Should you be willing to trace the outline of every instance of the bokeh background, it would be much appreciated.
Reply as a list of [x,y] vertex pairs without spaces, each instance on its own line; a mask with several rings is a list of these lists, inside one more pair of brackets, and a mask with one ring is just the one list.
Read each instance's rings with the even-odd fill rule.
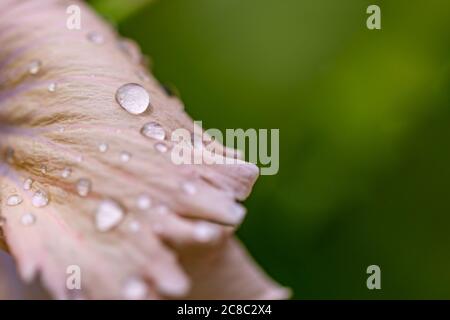
[[[270,275],[283,284],[292,288],[296,299],[321,298],[450,298],[450,0],[397,0],[393,1],[357,0],[142,0],[118,1],[91,0],[98,11],[115,23],[122,34],[136,40],[153,61],[153,72],[161,82],[177,87],[189,113],[208,128],[280,128],[280,170],[277,175],[261,177],[246,204],[250,212],[238,234],[251,253]],[[372,32],[366,28],[366,7],[377,3],[382,9],[382,30]],[[366,267],[372,264],[380,265],[382,274],[382,290],[368,290],[366,286]]]

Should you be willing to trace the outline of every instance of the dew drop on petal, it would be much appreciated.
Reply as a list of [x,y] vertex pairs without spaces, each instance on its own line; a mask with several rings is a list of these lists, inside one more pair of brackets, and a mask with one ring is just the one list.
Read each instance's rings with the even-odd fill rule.
[[70,176],[72,172],[71,168],[66,167],[66,169],[65,167],[61,173],[61,177],[65,178],[65,179],[69,177],[70,177]]
[[15,206],[19,204],[23,201],[22,197],[16,194],[12,195],[10,195],[7,199],[6,205],[7,204],[9,206]]
[[22,225],[26,226],[33,225],[35,223],[36,219],[36,217],[31,213],[27,213],[23,215],[22,216],[20,220]]
[[23,189],[26,190],[30,190],[32,186],[33,180],[31,178],[27,178],[27,180],[26,178],[23,184]]
[[147,195],[146,194],[142,194],[140,195],[139,195],[136,201],[137,207],[141,210],[145,210],[151,207],[152,202],[151,198]]
[[77,193],[82,197],[86,197],[89,193],[91,189],[91,182],[90,180],[85,178],[82,178],[77,181],[76,186]]
[[95,44],[103,44],[105,40],[102,34],[99,33],[95,31],[94,31],[87,33],[87,39],[91,42]]
[[116,92],[115,98],[119,105],[127,111],[132,114],[140,114],[146,111],[150,103],[150,98],[149,94],[141,85],[133,83],[129,83],[120,87]]
[[126,281],[126,282],[122,290],[123,297],[126,299],[131,300],[138,300],[145,299],[148,293],[148,289],[146,283],[142,280],[138,278],[131,278]]
[[131,154],[128,152],[124,151],[122,152],[121,152],[120,156],[120,160],[123,162],[129,162],[131,158]]
[[35,207],[39,207],[37,208],[43,207],[47,205],[49,201],[48,195],[43,191],[41,190],[39,190],[35,192],[32,198],[32,205]]
[[158,152],[162,153],[166,153],[168,150],[168,148],[166,144],[162,143],[156,143],[154,147]]
[[109,146],[107,145],[109,144],[104,143],[100,143],[98,147],[98,150],[102,153],[106,152],[107,151]]
[[51,92],[55,92],[57,88],[57,85],[54,81],[52,84],[51,82],[48,86],[48,91]]
[[33,75],[37,74],[40,70],[42,64],[40,60],[32,60],[28,66],[28,72]]
[[124,212],[118,203],[110,199],[106,199],[101,201],[97,210],[95,217],[95,221],[96,227],[99,231],[104,232],[109,230],[115,227],[121,222],[124,217]]
[[146,137],[151,138],[157,140],[164,140],[166,135],[165,131],[161,125],[155,122],[149,122],[145,124],[144,124],[142,128],[141,129],[141,134],[145,136]]
[[47,166],[46,165],[42,165],[40,169],[40,170],[42,174],[46,174],[47,172]]
[[193,195],[196,194],[197,190],[196,186],[192,183],[188,182],[185,182],[181,184],[181,188],[183,192],[189,195]]

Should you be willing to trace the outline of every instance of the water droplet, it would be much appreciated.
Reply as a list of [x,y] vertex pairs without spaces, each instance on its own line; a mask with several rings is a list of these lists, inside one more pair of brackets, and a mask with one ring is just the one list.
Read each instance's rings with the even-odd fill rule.
[[28,69],[29,73],[33,75],[37,74],[40,70],[42,64],[41,61],[37,60],[32,60],[34,61],[31,61],[28,67]]
[[99,144],[98,148],[101,153],[103,153],[107,151],[108,149],[108,144],[104,143],[100,143],[102,144]]
[[167,152],[168,151],[168,147],[163,143],[156,143],[154,147],[158,152],[163,153]]
[[196,186],[192,183],[188,182],[185,182],[181,184],[181,188],[183,191],[184,192],[189,195],[193,195],[196,194],[197,190]]
[[135,233],[139,231],[140,229],[140,223],[136,220],[131,220],[128,224],[128,228],[130,232]]
[[148,93],[141,85],[133,83],[129,83],[120,87],[116,92],[116,100],[122,108],[132,114],[140,114],[147,110],[150,102],[150,97]]
[[23,189],[26,190],[30,190],[32,186],[33,180],[31,178],[27,178],[24,182],[23,185]]
[[97,210],[95,218],[96,224],[97,229],[102,232],[108,231],[118,225],[122,220],[124,216],[124,212],[118,203],[109,199],[101,201]]
[[210,242],[218,238],[220,234],[220,231],[218,227],[210,223],[206,222],[198,222],[195,226],[193,235],[196,240],[203,243]]
[[36,218],[32,213],[27,213],[23,215],[22,216],[20,220],[22,224],[22,225],[27,226],[35,224]]
[[32,198],[32,205],[35,207],[39,207],[37,208],[43,207],[47,205],[49,201],[48,195],[43,191],[41,190],[39,190],[35,192]]
[[164,140],[166,135],[165,131],[161,125],[155,122],[149,122],[145,124],[144,124],[142,128],[141,129],[141,134],[145,136],[146,137],[158,140]]
[[148,289],[146,283],[142,280],[138,278],[131,278],[126,281],[126,282],[122,290],[123,297],[126,299],[133,300],[140,300],[145,299],[148,293]]
[[102,34],[99,33],[95,31],[94,31],[87,33],[87,37],[90,42],[97,44],[103,44],[105,40]]
[[90,180],[85,178],[82,178],[77,181],[76,186],[77,193],[82,197],[86,197],[90,191],[91,189],[91,182]]
[[55,92],[57,88],[57,84],[53,82],[52,84],[51,82],[48,86],[48,91],[51,92]]
[[7,205],[10,206],[15,206],[19,204],[23,201],[22,197],[16,194],[14,195],[10,195],[7,199]]
[[47,166],[45,165],[41,165],[40,170],[42,174],[46,174],[47,172]]
[[141,210],[145,210],[149,208],[150,208],[151,204],[152,204],[152,200],[151,199],[148,195],[142,194],[143,195],[139,195],[136,202],[137,203],[137,207]]
[[127,162],[130,161],[131,157],[131,154],[128,152],[125,151],[121,152],[120,156],[120,160],[123,162]]
[[65,179],[69,177],[70,176],[72,172],[71,168],[66,167],[66,169],[65,167],[61,173],[61,177],[65,178]]

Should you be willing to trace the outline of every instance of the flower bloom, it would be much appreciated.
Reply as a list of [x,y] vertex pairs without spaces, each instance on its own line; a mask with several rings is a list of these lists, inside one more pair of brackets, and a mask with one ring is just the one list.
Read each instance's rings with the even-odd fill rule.
[[[176,165],[170,161],[171,141],[166,138],[177,128],[193,129],[193,124],[178,98],[168,95],[142,64],[141,54],[134,42],[121,38],[83,3],[74,1],[82,10],[82,27],[79,31],[66,28],[66,2],[57,0],[25,1],[12,0],[0,2],[0,184],[2,245],[14,256],[21,279],[30,283],[39,275],[43,286],[53,298],[124,299],[202,298],[207,299],[274,299],[287,297],[288,291],[275,284],[252,261],[232,234],[244,217],[245,209],[237,202],[247,198],[258,175],[258,167],[244,162],[228,165]],[[0,271],[0,279],[5,276],[10,282],[4,286],[17,288],[16,296],[25,297],[28,288],[21,284],[11,268],[2,267]],[[73,291],[68,284],[68,270],[74,266],[80,269],[80,287]],[[9,258],[1,254],[0,265],[10,265]],[[0,287],[0,297],[13,290]]]

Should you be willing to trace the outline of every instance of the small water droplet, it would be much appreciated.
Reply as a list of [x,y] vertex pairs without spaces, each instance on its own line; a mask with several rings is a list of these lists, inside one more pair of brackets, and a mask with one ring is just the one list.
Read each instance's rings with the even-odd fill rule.
[[72,173],[72,169],[67,167],[66,168],[65,167],[61,173],[61,177],[65,178],[65,179],[69,177],[70,177],[71,173]]
[[101,201],[97,210],[95,218],[96,226],[99,231],[104,232],[109,230],[113,228],[119,224],[122,220],[124,216],[124,212],[118,203],[109,199]]
[[54,81],[52,84],[51,82],[48,86],[48,91],[51,92],[55,92],[57,88],[57,85]]
[[146,111],[150,103],[150,97],[148,93],[141,85],[133,83],[129,83],[120,87],[116,92],[116,100],[122,108],[132,114],[140,114]]
[[131,154],[128,152],[124,151],[122,152],[121,152],[120,156],[120,160],[123,162],[129,162],[131,158]]
[[28,67],[28,72],[33,75],[37,74],[40,70],[42,64],[40,60],[34,60],[32,61],[31,61]]
[[102,34],[99,33],[95,31],[94,31],[87,33],[87,37],[90,42],[97,44],[103,44],[105,40]]
[[144,124],[142,128],[141,129],[141,134],[145,136],[146,137],[158,140],[164,140],[166,135],[165,131],[162,126],[158,123],[154,122],[149,122],[145,124]]
[[145,299],[148,293],[148,288],[145,282],[142,280],[138,278],[131,278],[126,281],[126,282],[122,290],[123,297],[126,299],[131,300],[140,300]]
[[82,178],[77,181],[76,186],[77,193],[82,197],[86,197],[90,191],[91,189],[91,182],[90,180],[85,178]]
[[49,201],[48,195],[43,191],[41,190],[39,190],[35,192],[32,198],[32,205],[35,207],[39,207],[37,208],[43,207],[47,205]]
[[151,207],[152,202],[151,198],[147,195],[146,194],[142,194],[138,196],[136,203],[137,203],[137,207],[141,210],[145,210]]
[[167,152],[168,150],[168,148],[166,144],[162,143],[156,143],[154,147],[158,152],[163,153]]
[[42,174],[46,174],[47,172],[47,166],[45,165],[41,165],[41,166],[40,170]]
[[10,195],[7,199],[7,205],[10,206],[15,206],[19,204],[23,201],[22,197],[16,194],[14,195]]
[[140,229],[140,223],[136,220],[131,220],[128,224],[128,228],[130,232],[135,233],[139,231]]
[[23,189],[26,190],[30,190],[32,186],[33,180],[31,178],[27,178],[24,182],[23,185]]
[[20,220],[22,225],[27,226],[33,225],[35,223],[36,219],[36,217],[31,213],[27,213],[23,215],[22,216]]
[[181,184],[181,188],[183,191],[184,192],[189,195],[193,195],[197,193],[197,189],[195,185],[192,183],[189,182],[185,182]]
[[98,148],[101,153],[103,153],[107,151],[108,149],[108,144],[104,143],[100,143],[102,144],[99,144]]
[[198,241],[203,243],[210,242],[216,239],[217,239],[220,234],[220,231],[218,227],[210,223],[206,222],[199,222],[195,225],[194,230],[194,238]]

